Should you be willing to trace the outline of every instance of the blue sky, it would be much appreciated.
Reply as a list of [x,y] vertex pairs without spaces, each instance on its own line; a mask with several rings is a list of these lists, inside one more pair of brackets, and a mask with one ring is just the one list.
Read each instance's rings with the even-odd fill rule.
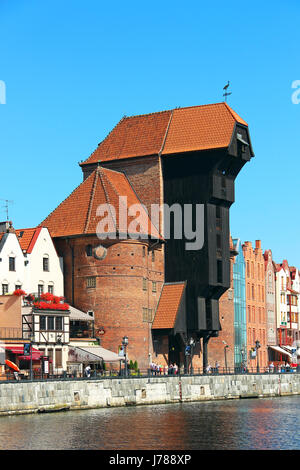
[[[292,103],[292,81],[299,80],[300,4],[296,0],[264,2],[213,1],[209,2],[167,0],[163,2],[74,0],[0,0],[0,79],[6,84],[6,104],[0,104],[1,137],[0,142],[1,170],[0,198],[14,201],[9,206],[9,216],[16,228],[32,227],[41,222],[83,179],[78,162],[87,158],[97,145],[124,115],[140,114],[168,109],[223,101],[223,87],[230,79],[232,92],[228,104],[248,122],[255,156],[244,168],[236,180],[236,201],[231,209],[231,231],[233,236],[246,240],[262,239],[263,249],[271,248],[276,262],[287,259],[290,264],[300,267],[299,172],[299,140],[300,106]],[[0,201],[0,219],[5,220],[4,201]]]

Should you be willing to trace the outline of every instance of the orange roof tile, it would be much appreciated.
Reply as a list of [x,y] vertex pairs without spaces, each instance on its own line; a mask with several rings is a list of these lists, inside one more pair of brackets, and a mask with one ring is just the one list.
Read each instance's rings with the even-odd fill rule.
[[181,283],[164,284],[155,316],[152,326],[152,329],[173,329],[175,325],[177,314],[185,288],[185,282],[179,282]]
[[162,154],[167,154],[222,148],[229,146],[236,121],[245,125],[247,124],[233,112],[226,103],[220,103],[218,104],[201,106],[188,108],[176,109],[174,110],[171,123]]
[[[60,237],[85,234],[97,234],[97,224],[104,218],[108,221],[108,225],[105,229],[105,236],[109,231],[109,227],[118,232],[124,233],[128,226],[130,230],[130,224],[138,217],[141,225],[136,229],[141,235],[143,234],[148,236],[152,234],[154,238],[163,240],[157,230],[151,222],[146,210],[142,209],[141,214],[138,213],[128,216],[125,222],[127,226],[123,227],[122,219],[119,216],[119,210],[125,209],[126,201],[128,208],[134,204],[141,204],[125,175],[117,171],[106,169],[99,166],[77,188],[39,225],[47,227],[52,237]],[[112,209],[102,214],[97,215],[97,208],[103,204],[110,204],[115,210],[115,215]],[[119,198],[120,196],[127,197],[127,201]]]
[[24,250],[28,253],[31,253],[37,239],[40,232],[41,228],[30,228],[26,229],[19,229],[15,230],[16,235],[17,235],[20,246],[23,252]]
[[115,127],[86,161],[81,164],[83,166],[87,164],[119,159],[150,155],[167,154],[228,147],[230,143],[235,123],[247,126],[246,122],[224,102],[213,104],[176,109],[138,116],[124,117]]
[[132,157],[158,154],[161,149],[171,115],[171,111],[165,111],[146,115],[127,117],[121,119],[121,120],[104,140],[100,143],[98,147],[84,163],[93,163]]

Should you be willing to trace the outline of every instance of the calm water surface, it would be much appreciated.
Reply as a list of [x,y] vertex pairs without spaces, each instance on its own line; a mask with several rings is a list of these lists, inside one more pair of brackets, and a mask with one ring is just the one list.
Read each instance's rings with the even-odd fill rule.
[[196,449],[203,450],[247,450],[251,449],[264,450],[274,449],[281,450],[300,450],[300,396],[266,399],[249,399],[241,400],[134,407],[63,412],[57,413],[0,417],[0,449],[13,450],[17,449],[30,450],[76,449],[111,450],[192,450]]

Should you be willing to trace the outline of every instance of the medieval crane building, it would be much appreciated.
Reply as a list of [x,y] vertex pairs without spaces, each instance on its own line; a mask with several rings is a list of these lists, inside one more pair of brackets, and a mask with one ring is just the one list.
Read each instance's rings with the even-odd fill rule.
[[[40,224],[49,228],[59,255],[64,257],[65,295],[70,303],[80,310],[94,310],[96,328],[106,332],[101,339],[103,347],[115,350],[125,334],[129,339],[128,354],[138,361],[140,368],[146,368],[154,353],[159,356],[160,361],[183,363],[185,347],[191,338],[202,343],[204,366],[207,360],[207,345],[210,338],[218,335],[220,329],[219,312],[219,298],[230,287],[230,251],[229,210],[234,200],[234,187],[235,179],[244,165],[254,156],[247,123],[224,102],[215,104],[182,108],[138,116],[124,117],[99,145],[89,158],[80,164],[83,174],[83,182]],[[150,216],[153,205],[166,208],[193,208],[188,217],[191,225],[189,233],[178,237],[178,215],[173,214],[169,219],[168,231],[170,236],[166,236],[166,210],[161,210],[155,220]],[[134,219],[127,207],[141,205],[139,236],[133,237],[125,229]],[[100,208],[107,207],[107,234],[99,232]],[[191,242],[190,232],[197,234],[198,225],[199,244]],[[185,226],[186,213],[182,213],[182,228]],[[126,205],[126,222],[123,217],[125,201]],[[108,232],[114,232],[114,237],[109,237]],[[197,206],[200,216],[197,220]]]

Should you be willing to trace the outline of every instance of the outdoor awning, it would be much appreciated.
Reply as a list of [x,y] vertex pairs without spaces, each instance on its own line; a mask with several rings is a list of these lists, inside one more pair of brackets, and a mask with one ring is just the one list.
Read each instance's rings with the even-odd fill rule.
[[96,346],[84,347],[84,348],[76,346],[69,346],[69,350],[68,361],[71,362],[80,362],[84,363],[89,362],[99,362],[103,360],[105,362],[117,362],[123,359],[117,354],[104,348],[100,346]]
[[[5,349],[17,355],[19,360],[30,360],[31,356],[24,356],[24,346],[6,345],[5,344]],[[40,360],[42,354],[41,353],[39,350],[33,347],[32,350],[32,360]]]
[[89,314],[75,308],[76,307],[70,306],[69,311],[70,309],[70,321],[83,321],[87,322],[90,321],[94,321],[94,317]]
[[292,354],[278,346],[268,346],[272,349],[280,353],[281,354],[285,355],[289,357],[292,357]]

